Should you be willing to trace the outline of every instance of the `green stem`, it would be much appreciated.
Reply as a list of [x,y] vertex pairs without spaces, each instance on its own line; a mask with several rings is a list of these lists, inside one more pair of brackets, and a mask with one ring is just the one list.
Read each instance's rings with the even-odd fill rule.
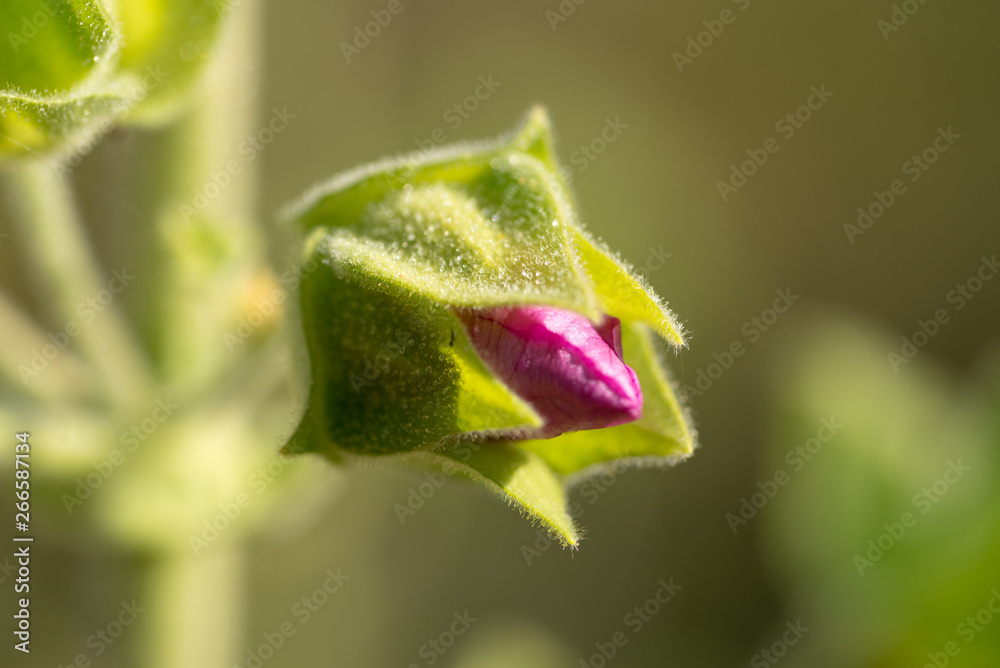
[[[241,108],[232,106],[225,86],[211,84],[182,118],[155,138],[156,173],[151,197],[156,223],[156,243],[150,268],[156,293],[150,300],[146,331],[159,372],[174,390],[200,404],[231,376],[239,374],[238,358],[228,355],[223,334],[233,327],[232,306],[261,262],[254,224],[257,161],[241,164],[241,172],[205,207],[198,208],[196,216],[184,217],[180,206],[193,207],[193,191],[204,191],[212,173],[226,170],[226,163],[238,158],[238,146],[254,129],[256,108],[250,99]],[[145,668],[214,668],[241,662],[245,596],[244,555],[238,542],[227,549],[220,545],[198,556],[192,556],[186,542],[158,555],[147,567],[148,632],[140,663]],[[259,60],[259,2],[244,2],[226,18],[213,61],[205,75],[209,81],[253,65]],[[252,443],[237,443],[231,451],[254,447]],[[240,413],[253,420],[254,411],[244,406]]]
[[227,353],[224,336],[233,330],[254,283],[253,278],[263,265],[259,229],[255,224],[258,159],[249,163],[239,151],[240,144],[257,132],[255,99],[246,91],[240,91],[236,100],[228,80],[254,69],[258,56],[258,2],[244,2],[228,16],[216,53],[205,77],[208,84],[183,116],[154,139],[155,166],[149,196],[156,225],[155,245],[148,262],[157,294],[145,300],[148,308],[144,329],[160,374],[179,392],[200,393],[213,386],[239,359]]
[[227,550],[221,545],[196,557],[188,551],[158,555],[142,566],[145,583],[143,598],[136,603],[146,609],[147,618],[142,621],[146,640],[141,647],[141,659],[137,664],[150,668],[217,668],[240,663],[245,603],[245,556],[238,546]]
[[[5,295],[0,292],[0,320],[3,324],[2,339],[0,343],[0,371],[11,380],[12,386],[19,388],[23,387],[26,393],[44,400],[69,400],[85,398],[87,394],[87,368],[71,350],[64,350],[50,360],[42,352],[48,346],[54,345],[38,325]],[[42,374],[32,368],[32,350],[42,354],[50,369]]]
[[[3,171],[15,212],[13,217],[33,275],[37,278],[42,298],[48,300],[59,331],[78,331],[79,345],[85,357],[97,370],[105,393],[114,407],[123,408],[142,400],[152,385],[152,378],[145,356],[124,319],[108,287],[113,275],[101,271],[89,244],[83,223],[77,212],[70,184],[58,175],[51,163],[43,159],[24,159],[10,164]],[[126,273],[138,269],[126,267]],[[111,303],[105,303],[111,294]]]

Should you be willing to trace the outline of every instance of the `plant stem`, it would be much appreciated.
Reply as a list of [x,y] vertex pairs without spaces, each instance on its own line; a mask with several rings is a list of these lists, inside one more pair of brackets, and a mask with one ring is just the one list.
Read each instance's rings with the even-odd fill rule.
[[[235,356],[227,356],[223,333],[233,326],[233,305],[262,260],[254,242],[256,163],[241,163],[241,172],[190,219],[181,213],[181,205],[193,206],[193,191],[204,191],[212,176],[236,158],[239,145],[252,131],[256,112],[253,95],[244,95],[242,105],[233,105],[228,78],[237,71],[253,71],[259,58],[259,2],[243,2],[226,17],[212,63],[204,74],[209,82],[191,110],[156,138],[153,202],[157,244],[150,270],[158,293],[149,303],[152,307],[147,328],[158,369],[179,394],[203,399],[240,372]],[[229,547],[218,545],[198,556],[192,556],[184,537],[176,545],[158,554],[147,567],[148,632],[140,663],[145,668],[214,668],[239,664],[243,647],[245,580],[245,546],[236,539]],[[243,405],[240,414],[251,421],[257,413]],[[256,447],[261,444],[240,442],[233,450]]]
[[34,374],[31,364],[31,351],[39,351],[52,343],[38,325],[6,296],[0,293],[0,320],[3,324],[3,337],[0,343],[0,371],[10,379],[12,386],[19,388],[23,387],[25,392],[43,400],[78,399],[86,396],[87,384],[87,368],[71,350],[65,350],[48,362],[51,372]]
[[[114,301],[114,293],[107,289],[111,275],[104,276],[92,252],[82,221],[77,212],[70,184],[59,176],[50,162],[44,159],[23,159],[4,168],[11,201],[16,213],[13,217],[33,275],[38,281],[40,297],[47,299],[57,323],[57,332],[69,332],[71,322],[78,331],[79,344],[85,357],[97,370],[106,395],[115,408],[124,408],[144,399],[153,383],[146,358]],[[108,294],[112,297],[111,303],[105,303]]]
[[190,551],[160,554],[143,565],[145,583],[143,597],[137,604],[147,608],[147,618],[143,620],[146,641],[141,648],[141,665],[151,668],[217,668],[239,663],[244,612],[245,556],[238,545],[227,549],[219,545],[201,555],[193,556]]
[[259,46],[258,29],[259,2],[243,2],[226,19],[216,53],[204,75],[204,87],[184,116],[153,139],[155,159],[150,198],[156,230],[155,245],[148,263],[159,295],[146,301],[149,311],[144,327],[159,371],[178,392],[202,392],[214,385],[239,358],[226,353],[224,334],[231,333],[254,286],[254,277],[263,265],[259,229],[256,225],[257,160],[248,162],[238,149],[256,130],[255,80]]

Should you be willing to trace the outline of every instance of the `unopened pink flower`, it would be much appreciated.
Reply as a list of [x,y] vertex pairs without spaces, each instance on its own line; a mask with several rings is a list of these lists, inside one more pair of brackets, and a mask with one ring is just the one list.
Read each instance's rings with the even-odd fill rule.
[[603,428],[637,420],[642,415],[643,395],[636,373],[623,361],[619,319],[607,316],[597,328],[585,317],[573,311],[546,306],[509,306],[493,308],[463,308],[455,310],[476,350],[490,369],[517,394],[534,408],[544,420],[543,427],[523,433],[525,438],[550,438],[568,431]]

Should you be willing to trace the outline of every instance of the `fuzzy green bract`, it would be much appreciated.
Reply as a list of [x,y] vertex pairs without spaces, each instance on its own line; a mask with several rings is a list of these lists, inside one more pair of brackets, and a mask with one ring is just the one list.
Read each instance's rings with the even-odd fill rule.
[[161,123],[169,121],[181,110],[216,41],[227,5],[209,0],[6,0],[0,3],[0,33],[5,43],[0,59],[0,157],[32,155],[65,151],[97,141],[116,122],[126,117],[130,122]]
[[46,150],[54,145],[71,140],[101,122],[120,113],[125,107],[124,90],[107,85],[108,74],[120,52],[120,36],[116,30],[113,18],[102,3],[84,0],[76,2],[41,2],[37,0],[5,0],[0,9],[0,24],[6,44],[0,60],[0,154],[28,154]]
[[[581,228],[555,161],[548,118],[542,109],[534,109],[519,130],[496,141],[443,148],[432,153],[382,161],[341,175],[309,192],[288,214],[305,234],[301,289],[301,318],[311,366],[310,400],[301,424],[285,448],[286,453],[317,452],[337,461],[362,456],[435,468],[484,483],[572,546],[578,542],[578,532],[566,508],[565,485],[619,458],[642,464],[667,464],[692,454],[695,434],[660,361],[655,344],[657,337],[673,347],[684,347],[683,331],[664,303],[611,252]],[[517,429],[542,423],[536,412],[493,375],[476,353],[451,308],[538,304],[578,311],[598,324],[606,313],[621,319],[625,362],[638,373],[645,399],[644,415],[635,422],[600,430],[571,432],[547,440],[518,440],[510,436]]]

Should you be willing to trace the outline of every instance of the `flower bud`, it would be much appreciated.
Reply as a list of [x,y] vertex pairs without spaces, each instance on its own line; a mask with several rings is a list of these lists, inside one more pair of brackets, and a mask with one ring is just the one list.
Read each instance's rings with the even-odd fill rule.
[[283,450],[287,453],[318,452],[335,461],[374,458],[461,475],[481,483],[545,525],[566,544],[576,545],[578,534],[569,511],[563,482],[624,459],[645,465],[674,463],[693,453],[694,433],[659,356],[656,339],[680,349],[685,345],[682,329],[661,299],[609,249],[583,231],[555,159],[547,115],[536,108],[517,132],[493,142],[446,147],[412,158],[389,159],[344,173],[310,191],[287,215],[305,233],[300,289],[301,325],[312,368],[308,405],[298,428]]
[[637,375],[622,359],[620,320],[607,316],[598,329],[586,318],[575,312],[547,306],[523,306],[485,309],[457,309],[456,314],[463,323],[470,341],[487,366],[511,389],[534,408],[544,420],[543,427],[524,430],[524,438],[549,438],[571,431],[609,427],[633,421],[641,417],[643,398]]

